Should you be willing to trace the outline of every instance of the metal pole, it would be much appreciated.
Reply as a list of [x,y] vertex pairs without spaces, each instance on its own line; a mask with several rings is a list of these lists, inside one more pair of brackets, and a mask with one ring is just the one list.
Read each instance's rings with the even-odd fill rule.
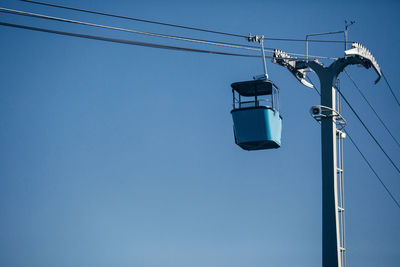
[[265,56],[264,45],[264,36],[261,36],[260,38],[260,42],[262,54],[263,61],[264,71],[265,77],[268,79],[267,67],[266,62]]
[[306,64],[313,69],[319,77],[321,88],[321,106],[326,107],[321,117],[321,148],[322,170],[322,267],[342,267],[341,257],[340,234],[338,196],[337,155],[336,134],[337,132],[335,115],[336,107],[336,91],[334,88],[338,75],[342,68],[339,66],[345,66],[341,59],[332,63],[330,67],[326,68],[319,64],[312,61]]
[[[340,267],[339,235],[337,195],[337,162],[336,139],[336,126],[333,112],[330,109],[321,120],[321,137],[322,159],[322,240],[323,246],[322,257],[323,267]],[[320,75],[321,87],[321,105],[329,108],[335,111],[335,92],[332,86],[332,76],[328,73]]]
[[347,50],[348,36],[348,28],[354,24],[355,24],[355,21],[350,21],[350,22],[349,24],[347,20],[345,20],[345,32],[344,30],[345,38],[345,51]]
[[306,61],[307,63],[309,58],[308,53],[308,39],[309,35],[306,35]]

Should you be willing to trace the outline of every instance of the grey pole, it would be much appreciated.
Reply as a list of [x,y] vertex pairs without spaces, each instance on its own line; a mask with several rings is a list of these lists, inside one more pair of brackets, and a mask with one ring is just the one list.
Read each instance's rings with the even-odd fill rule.
[[327,107],[324,111],[324,116],[321,117],[321,132],[322,176],[322,264],[323,267],[341,267],[340,252],[338,214],[337,187],[337,162],[336,139],[336,128],[335,117],[333,111],[336,110],[335,95],[335,91],[333,87],[336,81],[338,73],[330,67],[326,68],[319,64],[314,62],[308,62],[308,64],[316,73],[320,79],[321,89],[321,106]]
[[[380,67],[371,62],[377,62],[368,51],[371,56],[371,60],[366,58],[366,54],[341,58],[338,59],[328,67],[324,67],[321,63],[314,61],[300,61],[296,62],[299,66],[303,65],[309,67],[316,73],[319,78],[321,86],[321,106],[326,107],[321,117],[321,137],[322,181],[322,267],[341,267],[342,265],[340,258],[341,249],[340,244],[338,195],[337,180],[337,161],[336,138],[336,126],[335,117],[336,104],[335,91],[334,86],[336,83],[338,75],[344,70],[346,66],[356,64],[362,64],[368,69],[371,65]],[[377,71],[380,76],[380,71]]]
[[[341,267],[339,239],[337,196],[337,172],[336,168],[337,164],[336,137],[336,125],[334,121],[333,113],[330,109],[326,117],[321,117],[321,132],[322,166],[322,240],[323,252],[322,257],[323,267]],[[321,81],[321,105],[329,108],[335,110],[336,106],[335,99],[335,94],[332,82],[329,76]]]
[[340,240],[337,174],[336,125],[336,102],[334,86],[337,80],[338,75],[349,65],[362,64],[366,69],[373,67],[379,76],[375,83],[379,81],[381,74],[380,68],[371,52],[359,43],[353,43],[352,49],[345,51],[345,57],[338,59],[328,67],[317,61],[301,60],[289,60],[290,56],[286,53],[280,50],[275,50],[274,55],[273,62],[287,68],[298,80],[304,84],[305,74],[305,70],[309,68],[313,70],[317,75],[320,81],[321,89],[321,106],[325,108],[321,113],[321,142],[322,176],[322,267],[342,267],[341,257],[340,259],[341,251]]

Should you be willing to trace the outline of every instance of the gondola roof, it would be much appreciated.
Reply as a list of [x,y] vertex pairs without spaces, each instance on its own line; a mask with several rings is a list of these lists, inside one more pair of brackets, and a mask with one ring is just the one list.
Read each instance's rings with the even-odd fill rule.
[[237,92],[241,95],[246,97],[258,95],[268,95],[272,94],[272,89],[273,87],[277,90],[279,91],[279,89],[272,81],[266,80],[252,80],[250,81],[236,82],[231,84],[232,89]]

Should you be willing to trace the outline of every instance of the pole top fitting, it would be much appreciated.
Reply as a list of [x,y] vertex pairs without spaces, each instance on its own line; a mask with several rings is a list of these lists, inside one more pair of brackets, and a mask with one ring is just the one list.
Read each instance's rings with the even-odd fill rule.
[[264,40],[264,35],[253,35],[250,33],[247,38],[248,41],[251,42],[257,42],[262,43],[260,42]]
[[355,21],[349,21],[345,20],[345,30],[348,30],[349,27],[356,23]]

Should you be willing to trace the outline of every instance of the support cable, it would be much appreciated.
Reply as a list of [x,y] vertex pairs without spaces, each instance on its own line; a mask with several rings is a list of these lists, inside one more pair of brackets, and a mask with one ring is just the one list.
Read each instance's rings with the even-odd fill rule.
[[355,87],[358,91],[369,106],[371,109],[375,114],[379,120],[386,130],[390,135],[392,138],[397,144],[400,148],[400,144],[399,142],[394,136],[387,126],[383,121],[371,104],[367,99],[363,93],[360,89],[359,87],[352,78],[346,70],[344,70],[345,73],[351,81]]
[[[87,26],[101,28],[126,32],[146,35],[165,38],[177,40],[184,41],[199,43],[204,44],[221,46],[225,47],[243,49],[253,51],[260,51],[260,48],[252,46],[229,43],[216,41],[212,41],[200,39],[190,38],[179,36],[169,35],[149,32],[110,26],[80,21],[51,16],[23,11],[4,8],[0,8],[0,12],[18,15],[38,18],[57,21]],[[322,56],[308,56],[314,58],[327,59],[336,60],[337,58],[326,57]],[[294,53],[288,53],[286,54],[301,56],[305,56],[305,55]],[[273,53],[275,51],[272,49],[266,49],[265,52]]]
[[42,28],[28,26],[1,22],[0,20],[0,26],[4,26],[23,29],[34,31],[50,33],[60,35],[76,37],[104,41],[132,45],[164,49],[185,51],[188,52],[193,52],[214,54],[232,56],[234,56],[260,58],[260,56],[258,55],[231,53],[209,50],[197,49],[182,47],[166,45],[145,42],[141,42],[122,39],[111,38],[99,36],[74,33],[62,31],[53,30]]
[[314,83],[312,81],[307,75],[306,78],[312,85],[316,92],[320,95],[322,94],[318,91],[318,90]]
[[229,36],[243,38],[247,38],[247,36],[237,34],[211,30],[193,27],[167,23],[163,22],[149,20],[119,15],[84,9],[77,8],[54,4],[36,1],[24,0],[20,0],[23,2],[31,3],[39,5],[53,7],[70,10],[87,13],[105,16],[123,19],[142,22],[160,25],[173,27],[185,29],[198,31],[211,33]]
[[344,131],[349,138],[352,143],[358,151],[364,160],[375,175],[379,181],[391,198],[395,203],[400,210],[400,205],[399,203],[393,195],[388,188],[384,183],[380,177],[374,169],[371,164],[367,159],[355,142],[346,130],[344,130]]
[[[220,42],[216,41],[211,41],[200,39],[188,38],[180,36],[168,35],[156,33],[140,31],[136,30],[110,26],[74,20],[50,16],[28,12],[10,9],[0,7],[0,12],[5,13],[38,18],[57,21],[87,26],[107,29],[133,33],[146,35],[165,38],[173,39],[182,41],[186,41],[200,43],[205,44],[216,45],[233,48],[237,48],[249,50],[254,51],[258,51],[261,50],[257,47],[248,46],[236,44]],[[272,50],[267,52],[272,52]]]
[[363,121],[355,110],[342,93],[337,87],[337,89],[339,93],[355,115],[360,122],[368,133],[372,138],[381,150],[385,155],[390,162],[400,175],[400,170],[391,158],[387,153],[382,146],[375,137]]
[[[123,19],[142,22],[160,25],[181,28],[191,30],[211,33],[229,36],[243,38],[247,38],[247,35],[243,35],[232,33],[225,32],[193,27],[180,25],[150,20],[137,18],[108,13],[96,11],[85,9],[71,7],[67,6],[48,3],[38,1],[26,0],[20,0],[20,1],[39,5],[53,7],[70,10],[87,13],[105,16]],[[264,40],[282,41],[286,41],[305,42],[305,39],[287,38],[281,38],[265,37]],[[309,42],[332,43],[345,43],[345,41],[337,40],[309,40]]]
[[[146,42],[142,42],[134,41],[123,39],[112,38],[100,36],[74,33],[63,31],[54,30],[17,24],[13,24],[0,21],[0,26],[4,26],[23,29],[34,31],[50,33],[60,35],[76,37],[89,39],[96,40],[132,45],[148,47],[174,50],[190,52],[205,53],[221,55],[234,56],[254,58],[261,58],[261,55],[242,54],[238,53],[233,53],[211,50],[201,49],[197,49],[185,47],[166,45],[154,43]],[[273,56],[264,56],[267,58],[273,59]],[[293,58],[282,58],[284,59],[293,60]]]
[[394,92],[387,79],[383,72],[382,71],[382,75],[391,92],[396,101],[399,106],[400,106],[400,102],[396,95],[395,96]]

